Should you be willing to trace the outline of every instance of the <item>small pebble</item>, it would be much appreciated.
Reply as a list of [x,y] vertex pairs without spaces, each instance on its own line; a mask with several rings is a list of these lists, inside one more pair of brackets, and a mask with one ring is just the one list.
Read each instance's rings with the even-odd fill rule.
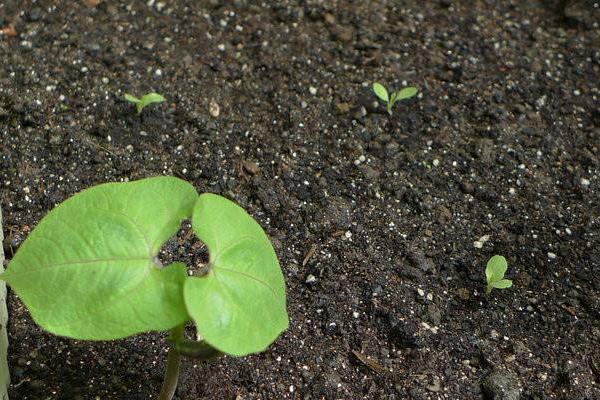
[[590,184],[590,180],[585,178],[581,178],[581,182],[580,180],[582,186],[589,186]]
[[217,117],[220,115],[220,106],[213,100],[211,100],[209,104],[209,112],[211,116],[216,118]]
[[489,240],[490,236],[488,235],[484,235],[476,241],[474,243],[473,241],[473,246],[478,249],[481,249],[485,243],[486,242]]

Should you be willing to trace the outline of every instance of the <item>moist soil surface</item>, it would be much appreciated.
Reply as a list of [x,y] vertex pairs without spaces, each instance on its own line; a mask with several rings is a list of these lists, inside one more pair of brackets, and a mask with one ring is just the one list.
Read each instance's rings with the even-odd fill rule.
[[[200,192],[216,192],[236,201],[260,222],[273,241],[286,279],[290,327],[266,352],[247,357],[185,362],[176,399],[600,399],[600,109],[600,9],[596,1],[265,1],[75,1],[69,2],[5,0],[0,5],[0,184],[8,260],[40,219],[59,202],[93,184],[167,174],[190,180]],[[152,399],[159,390],[167,349],[164,333],[150,333],[112,342],[83,342],[52,336],[38,328],[13,292],[9,297],[11,399]],[[507,257],[512,288],[485,294],[485,264],[494,253]],[[420,95],[396,105],[390,117],[371,91],[373,80],[395,89],[416,85]],[[206,256],[201,248],[175,239],[165,248],[166,258],[191,262]],[[125,92],[139,96],[151,90],[163,94],[168,102],[148,106],[140,116],[122,99]]]

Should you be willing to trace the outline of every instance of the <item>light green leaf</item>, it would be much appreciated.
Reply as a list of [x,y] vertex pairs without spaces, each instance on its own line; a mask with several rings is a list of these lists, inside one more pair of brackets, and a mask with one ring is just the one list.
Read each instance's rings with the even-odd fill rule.
[[503,279],[505,273],[507,269],[507,263],[506,259],[502,256],[498,255],[494,255],[488,262],[486,268],[486,277],[488,284],[492,282],[496,282]]
[[111,183],[95,186],[71,197],[55,208],[42,220],[25,241],[8,266],[6,273],[0,277],[8,283],[25,304],[38,324],[51,333],[78,339],[101,340],[116,339],[147,331],[163,331],[189,320],[183,300],[183,283],[187,276],[185,265],[177,263],[160,270],[156,257],[162,244],[177,232],[182,220],[191,216],[197,193],[190,184],[173,177],[156,177],[127,183]]
[[390,97],[390,107],[394,107],[393,106],[397,100],[398,92],[393,92]]
[[398,92],[397,100],[402,100],[410,98],[416,95],[418,91],[416,87],[406,87],[404,88]]
[[374,83],[373,84],[373,90],[374,92],[379,98],[387,103],[389,101],[389,97],[387,89],[384,86],[377,82],[376,82]]
[[505,279],[501,279],[501,280],[493,282],[490,283],[490,287],[491,286],[494,288],[503,289],[510,288],[512,285],[512,280]]
[[288,327],[288,321],[284,279],[276,255],[268,238],[257,222],[235,203],[215,194],[201,194],[193,211],[192,226],[197,235],[208,247],[210,259],[209,271],[205,276],[189,278],[185,283],[184,298],[189,314],[195,322],[199,333],[208,344],[225,353],[240,356],[264,350],[271,343]]
[[140,101],[141,100],[134,96],[129,94],[125,94],[124,97],[125,100],[131,103],[132,103],[136,104],[140,102]]
[[140,102],[145,106],[152,103],[160,103],[165,101],[166,99],[161,95],[157,93],[153,92],[145,95],[141,97]]

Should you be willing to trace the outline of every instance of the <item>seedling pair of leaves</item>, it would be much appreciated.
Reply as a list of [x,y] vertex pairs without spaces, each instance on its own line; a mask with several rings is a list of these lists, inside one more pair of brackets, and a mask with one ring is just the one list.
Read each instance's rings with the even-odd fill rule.
[[506,289],[512,287],[512,280],[506,279],[504,277],[508,266],[505,257],[499,255],[495,255],[488,261],[485,272],[487,284],[486,289],[486,294],[490,294],[493,288],[500,289]]
[[373,90],[377,97],[386,102],[387,112],[392,116],[392,109],[396,102],[402,100],[408,99],[416,95],[418,91],[416,87],[406,87],[398,91],[388,93],[388,90],[381,84],[376,81],[373,85]]
[[154,103],[161,103],[165,101],[165,98],[161,95],[155,92],[151,92],[146,94],[140,98],[134,96],[129,94],[125,94],[124,97],[125,100],[135,105],[138,115],[142,113],[143,109],[148,105]]
[[[44,329],[54,334],[81,340],[109,340],[123,338],[143,332],[171,330],[173,347],[184,354],[213,355],[217,352],[240,356],[264,350],[288,327],[284,279],[271,243],[259,224],[240,207],[223,197],[208,193],[199,195],[191,184],[174,177],[156,177],[132,182],[102,184],[83,191],[68,199],[54,209],[39,223],[19,249],[0,278],[8,283],[28,308],[34,320]],[[193,230],[209,249],[208,272],[202,276],[188,276],[186,265],[179,262],[163,267],[158,258],[159,251],[165,242],[177,232],[183,219],[191,219]],[[192,320],[203,342],[183,340],[183,325]]]

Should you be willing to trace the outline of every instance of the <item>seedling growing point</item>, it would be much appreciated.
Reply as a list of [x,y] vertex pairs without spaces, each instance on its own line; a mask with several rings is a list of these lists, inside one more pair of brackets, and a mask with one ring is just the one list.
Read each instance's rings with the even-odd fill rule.
[[151,92],[146,94],[140,98],[134,96],[129,94],[125,94],[124,97],[125,100],[135,105],[137,110],[138,115],[142,113],[143,109],[148,105],[154,103],[161,103],[165,101],[165,98],[161,95],[155,92]]
[[387,112],[392,116],[392,109],[396,102],[402,100],[408,99],[416,95],[418,91],[416,87],[405,87],[399,91],[388,93],[388,90],[381,84],[376,81],[373,85],[373,90],[377,97],[386,102]]
[[512,280],[504,279],[504,276],[507,270],[507,262],[505,257],[499,255],[495,255],[488,261],[485,272],[487,284],[486,289],[486,294],[490,294],[493,288],[500,289],[506,289],[512,287]]

